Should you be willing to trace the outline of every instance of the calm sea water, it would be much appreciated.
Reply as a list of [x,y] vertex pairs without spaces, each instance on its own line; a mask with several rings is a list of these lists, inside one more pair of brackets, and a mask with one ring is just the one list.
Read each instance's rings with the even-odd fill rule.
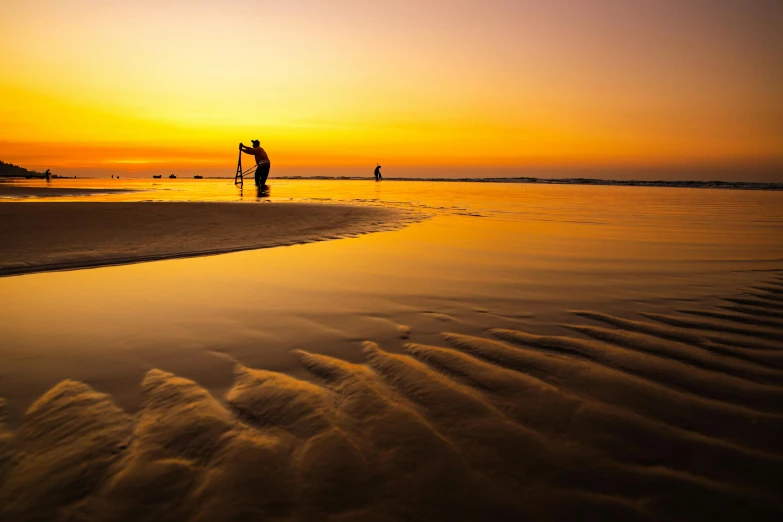
[[155,201],[228,201],[257,204],[269,201],[321,201],[334,204],[387,205],[420,211],[427,219],[401,230],[325,242],[199,258],[0,278],[0,397],[7,398],[13,423],[34,399],[63,378],[78,379],[114,396],[121,405],[133,411],[138,402],[138,385],[145,371],[156,367],[192,379],[220,394],[231,383],[233,362],[303,375],[289,352],[296,348],[361,361],[361,341],[374,340],[387,350],[402,350],[406,330],[412,342],[441,345],[441,332],[483,334],[489,327],[524,327],[526,331],[558,334],[576,320],[569,310],[596,309],[631,317],[640,311],[704,305],[764,278],[767,271],[783,267],[783,193],[662,188],[524,185],[520,184],[272,180],[270,194],[260,194],[249,184],[241,191],[229,180],[56,180],[54,186],[130,188],[139,192],[33,200],[37,205],[52,200]]

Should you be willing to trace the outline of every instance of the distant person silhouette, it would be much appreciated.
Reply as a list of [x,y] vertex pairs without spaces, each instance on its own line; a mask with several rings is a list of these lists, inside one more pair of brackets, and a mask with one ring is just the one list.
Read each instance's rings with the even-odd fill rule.
[[45,172],[45,177],[47,182],[50,182],[50,176],[51,178],[50,169],[47,169]]
[[240,150],[247,154],[254,155],[257,167],[255,173],[255,184],[258,186],[265,186],[270,170],[271,164],[267,154],[264,149],[260,147],[260,140],[252,140],[253,147],[248,147],[241,143],[240,144]]
[[381,170],[380,172],[381,167],[378,163],[374,171],[374,175],[377,182],[378,181],[382,180]]

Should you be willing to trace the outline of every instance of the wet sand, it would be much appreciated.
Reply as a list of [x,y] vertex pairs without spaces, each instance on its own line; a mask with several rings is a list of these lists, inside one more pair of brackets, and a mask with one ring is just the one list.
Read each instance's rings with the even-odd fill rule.
[[46,271],[104,266],[183,257],[188,257],[303,243],[350,236],[398,227],[411,218],[411,213],[377,207],[292,203],[239,204],[217,203],[104,203],[56,202],[35,204],[8,202],[0,205],[0,276]]
[[[590,520],[780,520],[783,508],[779,493],[783,461],[783,277],[779,236],[781,217],[775,194],[583,187],[507,187],[494,199],[477,197],[496,188],[443,184],[436,197],[402,192],[428,185],[383,183],[351,197],[419,209],[435,216],[394,232],[278,249],[0,279],[0,410],[0,520],[143,521]],[[273,195],[288,199],[298,186],[279,183]],[[336,185],[322,185],[324,197],[345,197]],[[303,184],[302,191],[312,198],[319,185]]]
[[115,194],[131,192],[133,190],[122,189],[100,188],[101,189],[64,187],[11,185],[0,182],[0,197],[11,197],[15,198],[76,196]]
[[389,353],[372,342],[364,342],[364,361],[358,364],[323,355],[295,350],[295,358],[312,376],[307,380],[234,362],[234,383],[223,397],[215,397],[196,382],[158,369],[149,370],[140,385],[143,406],[132,416],[85,383],[66,379],[31,405],[19,429],[0,433],[0,513],[2,520],[222,520],[778,520],[783,508],[779,492],[783,453],[783,272],[775,272],[762,284],[722,298],[715,307],[674,309],[668,314],[645,314],[631,320],[594,310],[573,311],[568,336],[540,336],[517,329],[492,329],[481,337],[442,332],[442,346],[407,343],[403,354]]

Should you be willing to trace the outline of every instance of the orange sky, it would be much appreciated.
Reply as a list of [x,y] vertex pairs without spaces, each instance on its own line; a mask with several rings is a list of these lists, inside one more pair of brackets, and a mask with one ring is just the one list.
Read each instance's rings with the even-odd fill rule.
[[232,175],[238,142],[259,138],[279,172],[348,171],[381,162],[388,171],[435,172],[454,166],[478,171],[546,168],[679,167],[728,168],[740,173],[763,167],[783,182],[783,3],[777,1],[687,0],[464,1],[400,0],[385,2],[345,0],[268,2],[255,0],[203,1],[0,0],[0,159],[32,168],[48,168],[65,174],[106,175],[110,173],[189,172]]

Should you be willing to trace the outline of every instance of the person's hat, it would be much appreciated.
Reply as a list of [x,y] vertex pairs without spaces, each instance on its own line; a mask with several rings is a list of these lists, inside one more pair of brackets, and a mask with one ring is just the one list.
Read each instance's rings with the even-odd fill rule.
[[260,141],[258,140],[251,140],[251,142],[254,146],[258,146],[260,145]]

